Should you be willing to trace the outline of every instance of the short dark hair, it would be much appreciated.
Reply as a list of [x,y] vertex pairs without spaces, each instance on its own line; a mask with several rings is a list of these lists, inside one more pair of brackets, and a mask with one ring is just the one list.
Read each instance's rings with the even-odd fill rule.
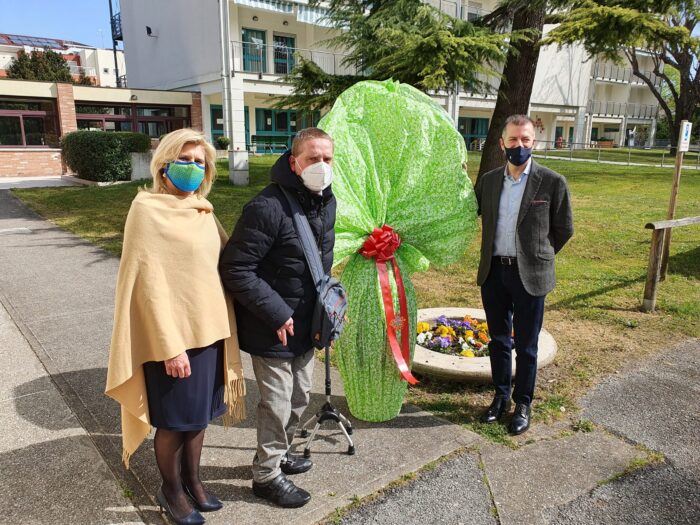
[[308,127],[310,128],[305,128],[299,131],[294,138],[292,144],[292,155],[297,156],[299,155],[302,147],[302,144],[308,140],[321,138],[326,139],[333,143],[333,139],[326,132],[319,128],[315,127]]
[[535,125],[534,122],[529,116],[522,114],[515,114],[508,117],[505,122],[502,129],[501,136],[503,136],[508,125],[511,124],[517,126],[521,126],[530,123],[534,129]]

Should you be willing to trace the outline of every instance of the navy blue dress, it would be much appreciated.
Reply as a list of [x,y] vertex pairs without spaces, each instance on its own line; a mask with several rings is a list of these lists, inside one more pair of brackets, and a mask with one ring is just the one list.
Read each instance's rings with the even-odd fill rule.
[[205,429],[211,420],[222,415],[226,412],[224,397],[223,341],[218,341],[207,347],[187,350],[190,362],[191,374],[188,378],[174,378],[166,374],[164,362],[147,362],[143,364],[144,369],[151,425],[155,427],[173,431],[195,431]]

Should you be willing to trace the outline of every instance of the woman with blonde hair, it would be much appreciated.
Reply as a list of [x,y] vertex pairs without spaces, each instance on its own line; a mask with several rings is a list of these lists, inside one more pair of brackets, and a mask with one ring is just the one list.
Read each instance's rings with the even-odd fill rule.
[[148,434],[152,425],[156,427],[154,446],[157,464],[163,479],[156,500],[178,524],[204,524],[201,512],[218,510],[224,504],[205,490],[198,474],[205,429],[211,420],[223,414],[226,425],[243,419],[245,389],[232,304],[224,292],[217,268],[220,253],[226,242],[226,235],[214,215],[211,203],[206,198],[216,177],[215,150],[198,131],[183,128],[166,135],[155,150],[150,168],[153,179],[153,188],[140,191],[133,201],[126,220],[123,248],[116,288],[115,314],[109,361],[106,394],[121,404],[123,459],[128,468],[129,459]]

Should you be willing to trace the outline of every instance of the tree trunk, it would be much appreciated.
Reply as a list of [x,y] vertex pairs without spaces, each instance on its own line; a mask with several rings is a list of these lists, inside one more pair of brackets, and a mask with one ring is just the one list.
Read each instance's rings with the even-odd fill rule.
[[506,161],[499,142],[504,123],[508,116],[515,114],[527,114],[539,55],[539,44],[543,27],[546,10],[546,2],[537,2],[543,6],[532,9],[523,8],[515,12],[512,27],[513,31],[530,28],[536,30],[536,34],[529,39],[515,44],[516,52],[511,50],[507,57],[493,115],[491,120],[479,169],[479,175],[503,165]]

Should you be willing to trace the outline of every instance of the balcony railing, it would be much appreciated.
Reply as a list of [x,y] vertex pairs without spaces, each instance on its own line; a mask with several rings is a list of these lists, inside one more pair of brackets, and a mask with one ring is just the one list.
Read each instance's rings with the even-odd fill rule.
[[254,42],[246,42],[232,41],[231,45],[234,71],[262,74],[286,75],[290,73],[297,62],[299,56],[314,62],[326,73],[334,75],[353,75],[358,73],[354,66],[347,66],[342,63],[348,55],[336,53],[324,50],[305,49],[276,44],[270,45]]
[[[461,17],[463,20],[474,21],[490,12],[483,9],[481,3],[477,2],[469,2],[463,1],[461,4]],[[423,0],[426,4],[430,5],[452,17],[456,18],[460,18],[458,11],[459,2],[455,0]]]
[[96,77],[96,71],[94,67],[87,67],[75,65],[70,65],[69,63],[69,68],[72,75],[83,75],[87,77]]
[[624,116],[632,118],[649,119],[656,118],[658,114],[658,105],[623,102],[603,101],[589,101],[588,107],[588,111],[591,115],[620,117]]
[[[596,62],[592,72],[592,77],[597,80],[612,82],[640,84],[647,85],[640,77],[635,76],[632,69],[618,66],[614,64],[606,63]],[[642,71],[642,73],[650,79],[655,86],[659,86],[662,79],[650,71]]]

